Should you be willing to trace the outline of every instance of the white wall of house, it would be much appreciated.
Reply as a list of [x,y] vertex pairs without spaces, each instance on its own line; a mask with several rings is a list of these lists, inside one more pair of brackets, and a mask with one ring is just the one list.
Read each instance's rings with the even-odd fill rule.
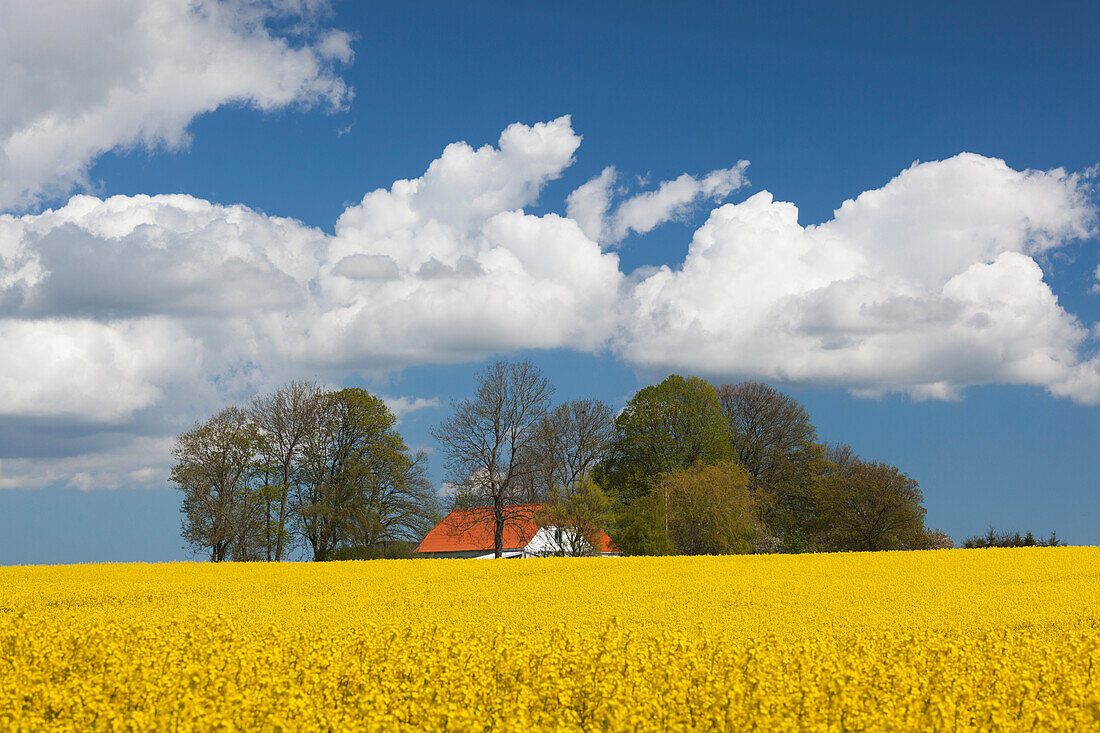
[[[527,556],[522,548],[521,549],[507,550],[502,550],[502,559],[527,557]],[[491,551],[486,554],[481,554],[476,556],[476,559],[495,559],[495,552]]]
[[526,557],[533,557],[560,554],[564,549],[565,555],[571,555],[572,546],[571,537],[573,533],[556,527],[549,526],[540,528],[525,548],[524,553]]
[[[491,559],[495,557],[495,552],[491,549],[488,550],[481,549],[477,550],[436,552],[419,553],[422,557],[441,558],[484,559]],[[502,558],[519,557],[523,555],[524,548],[509,548],[502,551]]]
[[540,528],[540,529],[524,549],[524,557],[535,557],[562,554],[563,550],[566,556],[573,556],[574,543],[588,550],[588,554],[595,554],[605,556],[617,556],[621,553],[610,553],[592,552],[589,543],[572,528],[561,528],[550,526]]

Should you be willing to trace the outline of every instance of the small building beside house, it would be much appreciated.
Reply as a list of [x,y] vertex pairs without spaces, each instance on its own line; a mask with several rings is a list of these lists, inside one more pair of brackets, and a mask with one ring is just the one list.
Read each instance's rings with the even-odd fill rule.
[[[453,511],[431,530],[417,548],[417,554],[422,557],[491,559],[495,557],[493,517],[491,508],[472,508]],[[536,521],[537,505],[519,507],[517,520],[507,522],[504,527],[502,558],[520,558],[537,557],[555,554],[560,547],[568,550],[570,532],[564,532],[561,527],[540,527]],[[622,554],[606,533],[600,532],[594,539],[596,554],[607,557],[618,556]]]

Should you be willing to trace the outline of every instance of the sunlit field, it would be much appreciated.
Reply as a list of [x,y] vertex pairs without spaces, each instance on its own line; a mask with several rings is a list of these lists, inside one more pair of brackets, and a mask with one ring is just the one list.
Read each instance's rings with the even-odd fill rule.
[[266,565],[105,565],[0,569],[0,730],[72,729],[599,730],[715,729],[720,730],[1083,730],[1100,728],[1100,548],[1028,548],[836,555],[487,561],[438,560]]

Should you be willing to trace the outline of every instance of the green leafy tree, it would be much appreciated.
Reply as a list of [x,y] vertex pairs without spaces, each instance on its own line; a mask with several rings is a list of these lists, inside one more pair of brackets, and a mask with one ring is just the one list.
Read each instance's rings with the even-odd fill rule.
[[296,536],[306,540],[315,560],[331,559],[335,550],[418,540],[433,526],[439,510],[434,490],[425,475],[426,454],[411,455],[396,428],[396,419],[381,400],[358,388],[324,393],[311,383],[293,382],[268,396],[254,399],[251,409],[229,408],[177,438],[172,482],[183,491],[184,537],[194,548],[210,548],[212,560],[280,560]]
[[664,504],[668,538],[679,553],[691,555],[747,553],[753,550],[758,532],[755,513],[754,493],[750,489],[751,477],[745,469],[733,461],[721,461],[713,464],[697,464],[692,468],[678,469],[662,476],[657,484]]
[[212,562],[228,560],[235,549],[238,559],[252,559],[250,549],[259,541],[254,538],[259,531],[261,507],[254,497],[250,485],[254,456],[260,437],[243,409],[229,407],[177,437],[172,453],[176,462],[171,471],[171,481],[182,494],[181,511],[183,515],[181,535],[195,551],[209,551]]
[[627,505],[618,508],[611,536],[624,555],[669,555],[675,553],[675,549],[669,540],[665,518],[665,508],[663,497],[654,492],[637,498]]
[[821,513],[822,538],[829,548],[840,550],[871,550],[909,549],[921,544],[925,531],[923,521],[926,511],[923,505],[923,496],[917,483],[894,466],[874,461],[863,461],[850,456],[844,465],[835,469],[818,485],[817,500]]
[[368,547],[420,540],[441,520],[439,502],[434,489],[427,475],[427,454],[421,450],[411,455],[398,435],[398,442],[392,445],[391,460],[387,460],[381,469],[369,474],[357,501],[352,505],[352,512],[343,536],[342,545],[357,547]]
[[584,476],[572,486],[572,491],[554,490],[550,498],[534,516],[540,527],[553,528],[555,546],[549,554],[557,556],[590,556],[600,554],[599,535],[606,532],[612,521],[611,502],[597,484],[588,476]]
[[624,507],[650,492],[654,478],[675,470],[731,458],[731,446],[728,423],[723,415],[716,391],[713,386],[698,378],[672,375],[660,383],[643,389],[636,393],[615,421],[615,435],[599,476],[620,505]]
[[428,532],[435,510],[434,491],[424,475],[426,455],[412,456],[396,428],[397,419],[382,400],[359,388],[349,388],[321,395],[316,426],[303,441],[294,506],[300,530],[310,545],[316,561],[330,559],[338,547],[373,547],[379,543],[418,539]]

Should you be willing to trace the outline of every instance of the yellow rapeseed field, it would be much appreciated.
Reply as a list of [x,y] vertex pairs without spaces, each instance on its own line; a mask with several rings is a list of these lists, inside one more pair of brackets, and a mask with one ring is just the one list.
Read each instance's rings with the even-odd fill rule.
[[1100,548],[1028,548],[836,555],[487,561],[448,560],[266,565],[144,564],[0,568],[0,730],[762,730],[1100,730]]

